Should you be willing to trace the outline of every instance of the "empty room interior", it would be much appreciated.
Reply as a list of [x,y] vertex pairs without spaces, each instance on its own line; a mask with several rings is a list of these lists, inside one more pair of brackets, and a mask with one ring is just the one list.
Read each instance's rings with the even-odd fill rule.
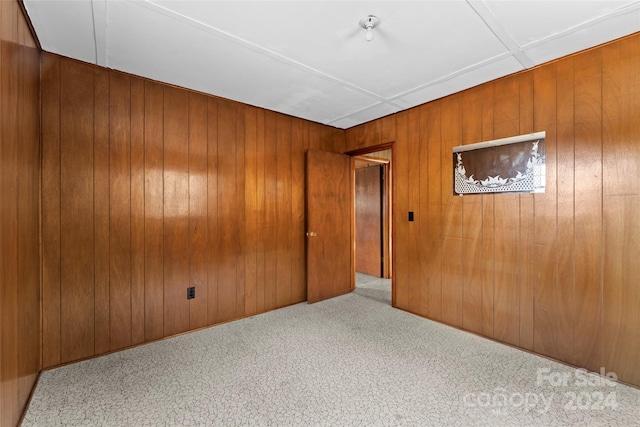
[[247,426],[304,425],[405,425],[409,426],[640,425],[640,5],[640,1],[326,1],[0,0],[0,426],[179,425]]

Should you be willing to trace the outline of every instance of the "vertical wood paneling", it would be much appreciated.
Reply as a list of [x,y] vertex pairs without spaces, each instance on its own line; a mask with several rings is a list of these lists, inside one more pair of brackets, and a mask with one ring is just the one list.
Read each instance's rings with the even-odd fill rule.
[[191,93],[189,97],[189,104],[188,108],[189,116],[189,131],[188,152],[189,164],[188,168],[189,208],[189,286],[195,287],[195,298],[189,301],[189,329],[199,328],[207,325],[208,311],[207,251],[208,231],[207,217],[208,199],[207,177],[208,149],[208,120],[207,97]]
[[[341,131],[253,107],[165,85],[47,54],[42,67],[42,114],[48,121],[43,127],[43,235],[43,331],[44,359],[48,367],[287,305],[306,299],[304,239],[304,152],[310,144],[310,129],[314,129],[313,145],[324,150],[343,150],[345,142]],[[186,300],[186,288],[196,286],[196,299]],[[24,356],[20,370],[26,370],[32,359]],[[34,273],[23,268],[25,278]],[[22,185],[33,185],[27,178]],[[23,385],[32,377],[23,377]]]
[[557,227],[556,154],[556,64],[554,63],[533,70],[534,90],[534,128],[546,131],[545,149],[546,165],[546,186],[545,193],[537,195],[534,201],[534,213],[535,241],[534,258],[537,266],[542,265],[546,268],[538,268],[535,275],[534,314],[534,351],[553,357],[558,357],[558,352],[556,334],[557,310],[557,249],[556,245]]
[[[440,102],[428,104],[427,117],[427,136],[428,178],[427,195],[428,199],[427,214],[429,227],[428,232],[428,271],[429,317],[437,320],[441,320],[442,306],[442,250],[441,246],[442,236],[442,188],[441,184],[442,168],[440,140],[441,140],[441,117]],[[397,164],[392,159],[395,173],[397,173]],[[396,250],[400,246],[396,241]]]
[[354,244],[356,249],[355,271],[377,277],[382,277],[381,259],[382,243],[382,215],[381,184],[383,165],[373,165],[368,167],[359,168],[355,170],[355,240]]
[[462,327],[462,311],[463,277],[459,274],[462,257],[462,199],[458,196],[453,197],[452,148],[462,143],[462,95],[454,95],[443,100],[441,117],[442,145],[441,151],[442,171],[442,221],[443,232],[442,255],[442,321],[457,327]]
[[[408,222],[407,237],[408,275],[419,279],[420,275],[420,219],[422,215],[419,202],[420,202],[420,150],[421,140],[424,139],[423,131],[420,127],[420,109],[415,108],[410,110],[408,114],[407,141],[408,154],[407,163],[408,171],[414,171],[415,182],[408,187],[408,210],[414,211],[414,222]],[[408,282],[408,302],[407,309],[414,313],[418,313],[420,306],[420,297],[422,290],[419,283],[413,286]]]
[[[426,123],[417,129],[407,127],[407,111],[346,131],[346,148],[361,148],[386,139],[384,134],[396,134],[398,158],[393,160],[396,171],[396,257],[395,285],[400,308],[412,309],[407,297],[428,293],[428,317],[458,326],[459,313],[462,306],[462,327],[582,367],[597,371],[603,366],[624,381],[640,384],[640,365],[637,357],[640,325],[635,307],[640,303],[636,264],[629,256],[638,252],[638,204],[640,185],[634,177],[639,174],[640,96],[640,34],[474,88],[416,108],[427,112]],[[451,193],[451,146],[456,145],[528,133],[546,130],[546,191],[541,194],[464,196],[461,203]],[[421,198],[426,198],[427,225],[420,226],[419,237],[425,243],[418,246],[421,270],[413,271],[413,241],[405,217],[411,203],[409,189],[419,181]],[[419,144],[419,166],[409,164],[409,153],[416,153]],[[425,128],[427,148],[420,146]],[[456,112],[462,98],[462,115]],[[480,276],[480,299],[476,280]],[[425,170],[429,179],[423,187]],[[479,137],[477,119],[482,124]]]
[[637,176],[640,171],[640,152],[637,148],[640,141],[640,121],[636,120],[640,113],[640,36],[637,35],[604,47],[602,60],[603,68],[602,88],[603,98],[603,155],[604,231],[603,328],[604,367],[608,371],[615,372],[620,380],[634,384],[640,384],[640,368],[637,363],[640,350],[640,318],[637,313],[640,302],[640,288],[637,281],[640,273],[636,259],[640,237],[640,218],[638,214],[640,207],[640,187],[637,180],[628,178]]
[[164,242],[163,232],[164,204],[164,185],[163,174],[164,152],[163,146],[164,142],[163,118],[164,114],[163,97],[163,86],[150,82],[145,82],[145,132],[144,136],[145,154],[145,165],[144,169],[145,179],[145,305],[145,337],[147,341],[160,338],[165,336],[163,319],[164,315],[164,277],[163,264]]
[[[494,203],[495,195],[482,195],[482,251],[483,255],[482,276],[482,334],[489,337],[494,337],[494,274],[495,270],[494,247],[494,225],[495,221],[494,208]],[[490,140],[494,139],[494,84],[490,82],[482,86],[482,141]]]
[[[515,345],[519,344],[519,320],[520,292],[519,263],[519,195],[499,195],[494,198],[494,258],[500,262],[494,264],[494,338]],[[494,138],[501,138],[518,135],[520,124],[520,93],[519,80],[517,76],[512,76],[495,81],[494,92],[500,95],[494,97],[493,117],[494,121]]]
[[[462,231],[463,243],[462,256],[464,260],[463,271],[463,328],[478,333],[482,333],[482,271],[483,263],[482,240],[482,198],[477,196],[462,197]],[[480,88],[463,93],[462,144],[470,144],[481,140],[482,134],[482,92]]]
[[[407,243],[401,245],[397,245],[394,259],[395,263],[394,278],[395,306],[402,309],[408,310],[409,292],[409,278],[408,274],[409,268],[409,252]],[[398,182],[408,182],[409,178],[408,129],[408,112],[403,112],[398,114],[397,121],[397,139],[395,147],[394,172],[397,176]],[[409,224],[408,220],[409,202],[408,185],[400,186],[399,184],[394,190],[396,197],[396,208],[394,222],[396,240],[402,242],[407,242],[409,238]]]
[[236,156],[235,160],[236,170],[236,197],[237,199],[236,212],[240,216],[235,219],[235,226],[237,231],[235,247],[236,265],[236,312],[235,317],[243,317],[245,314],[245,254],[244,250],[246,242],[245,233],[245,225],[243,220],[245,217],[245,163],[245,114],[246,106],[240,104],[236,106]]
[[[276,253],[277,248],[276,245],[277,241],[276,232],[277,210],[276,200],[277,178],[276,174],[277,168],[276,147],[276,114],[269,111],[264,111],[264,178],[265,182],[264,199],[265,208],[264,215],[264,227],[262,230],[262,242],[264,249],[264,286],[265,310],[269,310],[273,309],[277,306],[276,299],[276,264],[277,260]],[[320,138],[318,134],[318,144],[320,144]]]
[[602,49],[597,49],[575,57],[575,155],[578,160],[575,165],[575,244],[577,249],[575,255],[576,274],[575,279],[575,359],[577,364],[598,372],[603,363],[602,332],[602,234],[603,230],[602,221],[602,105]]
[[218,259],[218,194],[218,178],[217,174],[218,164],[218,104],[216,98],[209,98],[207,105],[208,124],[207,141],[207,203],[208,251],[207,265],[208,271],[208,309],[207,322],[210,326],[218,321],[218,273],[217,269]]
[[145,237],[144,233],[145,209],[145,200],[144,196],[145,186],[144,151],[144,128],[145,88],[143,79],[131,78],[131,84],[131,172],[131,287],[131,344],[138,344],[145,341],[144,313],[145,305],[145,262],[144,253]]
[[101,120],[102,117],[110,117],[109,103],[110,99],[109,71],[96,69],[94,73],[94,168],[94,232],[94,252],[102,256],[97,256],[94,261],[95,336],[94,350],[96,354],[107,353],[110,349],[110,308],[109,304],[110,294],[109,284],[110,266],[110,169],[109,120]]
[[61,139],[60,167],[61,173],[61,363],[94,355],[94,252],[94,200],[93,193],[94,149],[92,144],[86,144],[93,139],[93,75],[91,66],[72,61],[63,61],[61,65]]
[[36,381],[41,365],[41,346],[40,269],[39,201],[40,187],[40,110],[39,106],[40,94],[40,52],[35,48],[35,44],[25,18],[18,9],[18,27],[20,31],[19,43],[23,62],[20,75],[23,80],[21,98],[23,102],[19,107],[18,123],[26,123],[22,126],[21,143],[19,147],[19,180],[18,184],[19,202],[18,267],[19,282],[21,286],[18,296],[18,307],[19,311],[18,372],[19,377],[18,403],[26,402]]
[[292,281],[291,246],[292,242],[291,211],[292,206],[291,191],[291,151],[292,147],[291,130],[291,119],[287,117],[278,117],[276,124],[276,204],[277,208],[276,245],[277,254],[276,269],[276,306],[284,306],[289,305],[293,302],[292,295]]
[[[17,1],[0,2],[0,338],[0,425],[12,426],[17,424],[41,366],[40,327],[40,284],[41,262],[39,249],[40,129],[39,97],[40,91],[40,55]],[[59,326],[59,302],[60,282],[59,257],[60,219],[58,211],[42,219],[52,226],[52,232],[42,238],[58,245],[58,250],[48,255],[44,267],[46,276],[55,281],[43,291],[57,299],[46,307],[45,315]],[[59,153],[59,121],[42,129],[44,137],[52,143],[51,153]],[[43,169],[47,175],[43,180],[46,187],[53,187],[59,177],[59,165],[43,164]],[[47,60],[42,66],[52,70],[52,76],[46,81],[53,83],[49,93],[59,93],[58,64]],[[48,353],[46,360],[59,359],[60,345],[47,340],[45,349]],[[59,189],[47,197],[47,206],[59,206]],[[54,120],[59,117],[59,103],[50,103],[53,110],[50,116]],[[57,316],[51,311],[58,308]]]
[[[429,159],[428,155],[429,147],[429,137],[428,133],[430,114],[429,110],[426,105],[419,109],[419,121],[420,139],[418,163],[420,168],[418,182],[418,193],[419,217],[417,218],[419,227],[419,232],[417,236],[419,248],[418,252],[420,291],[418,308],[417,313],[423,316],[429,316],[430,287],[429,280],[429,250],[430,242],[427,237],[430,235],[429,214]],[[392,178],[389,173],[385,178],[385,188],[388,188],[388,180]],[[387,150],[389,154],[380,153],[392,161],[391,150]],[[384,242],[385,246],[383,253],[388,256],[388,242]],[[386,208],[390,207],[391,201],[386,194],[388,202]],[[385,227],[385,236],[388,235],[388,231]],[[390,165],[386,168],[389,170]]]
[[640,206],[640,195],[607,196],[604,223],[605,243],[604,252],[618,255],[614,257],[606,257],[604,265],[604,333],[603,340],[604,356],[603,365],[607,372],[614,372],[620,380],[636,385],[640,384],[640,368],[638,360],[640,349],[640,318],[637,313],[640,302],[640,288],[637,281],[640,274],[640,265],[637,261],[637,246],[640,239],[640,221],[638,217]]
[[[304,160],[305,152],[308,147],[308,122],[295,120],[292,124],[292,147],[291,168],[292,174],[291,178],[292,192],[291,222],[292,228],[292,303],[297,303],[306,300],[306,278],[305,265],[306,261],[305,252],[305,223],[304,200]],[[258,190],[257,194],[261,194]]]
[[257,266],[258,236],[257,179],[257,142],[256,138],[257,132],[257,113],[255,108],[246,108],[244,122],[246,127],[245,138],[245,194],[244,198],[245,202],[245,242],[246,246],[245,255],[245,315],[251,315],[257,313],[257,297],[256,293],[257,289]]
[[[520,327],[519,336],[519,346],[529,350],[533,350],[534,316],[534,278],[535,266],[533,254],[534,250],[534,196],[524,194],[519,197],[520,205],[519,210],[520,214],[519,247],[520,287],[519,320]],[[533,77],[531,73],[524,73],[520,78],[519,84],[520,88],[519,94],[520,102],[520,134],[531,133],[535,131],[533,120]]]
[[2,186],[0,196],[0,278],[0,338],[0,391],[2,398],[2,423],[9,425],[16,424],[19,417],[18,382],[18,346],[19,342],[18,321],[18,249],[17,245],[18,233],[18,192],[19,166],[18,151],[19,137],[17,125],[18,119],[18,108],[20,63],[17,42],[18,33],[17,22],[17,4],[13,2],[2,2],[0,12],[2,42],[0,56],[0,89],[2,97],[0,101],[0,146],[0,181]]
[[[198,264],[201,212],[206,206],[206,323],[211,324],[298,301],[304,293],[297,283],[304,275],[298,232],[304,232],[300,181],[303,149],[346,150],[394,140],[396,263],[394,281],[397,306],[592,369],[609,363],[628,381],[637,381],[638,364],[622,343],[637,339],[634,312],[628,302],[636,299],[631,262],[620,264],[621,252],[634,253],[637,245],[634,235],[637,186],[625,177],[638,175],[636,115],[640,115],[637,36],[485,85],[345,132],[208,96],[205,127],[200,108],[189,108],[189,92],[150,82],[115,97],[118,89],[104,89],[105,74],[111,83],[130,78],[49,55],[43,65],[43,188],[51,189],[43,197],[43,332],[43,358],[50,366],[103,351],[104,343],[137,343],[136,283],[144,277],[144,340],[151,340],[200,325],[202,320],[189,320],[202,307],[186,302],[185,288],[193,279],[191,266]],[[546,130],[547,186],[545,194],[458,198],[451,195],[451,146],[540,130]],[[114,283],[121,262],[111,246],[121,243],[111,227],[126,209],[129,194],[129,277]],[[206,127],[206,192],[197,191],[202,147],[193,141]],[[136,264],[140,224],[135,226],[141,202],[144,207],[144,265]],[[129,167],[119,153],[120,132],[129,125]],[[144,96],[144,129],[135,126],[141,107],[139,96]],[[129,120],[120,121],[122,103],[129,105]],[[107,275],[99,251],[112,258]],[[128,174],[129,187],[119,189],[119,176]],[[129,313],[128,335],[118,322]],[[109,228],[104,226],[103,209],[111,213]],[[408,210],[416,212],[416,223],[407,222]],[[134,147],[143,137],[144,153]],[[128,303],[118,287],[128,288]],[[101,312],[107,294],[109,310]]]
[[[265,110],[259,109],[256,112],[256,201],[256,290],[256,312],[263,312],[265,309],[265,295],[266,291],[265,270],[265,231],[265,160]],[[302,262],[306,262],[304,258]]]
[[163,245],[164,289],[164,335],[171,335],[189,330],[189,302],[186,298],[186,292],[189,282],[189,229],[188,126],[189,97],[187,92],[177,89],[164,87],[164,177],[164,241]]
[[574,69],[573,58],[557,63],[557,123],[558,139],[563,142],[557,146],[557,158],[558,164],[557,177],[558,219],[557,228],[559,242],[563,242],[562,246],[557,249],[558,260],[557,320],[554,332],[557,336],[557,349],[559,358],[573,363],[575,359],[574,346],[575,312],[575,258],[574,235],[574,173],[575,169],[574,160],[574,125],[575,121],[574,112],[575,99],[574,94]]
[[61,360],[60,337],[60,285],[60,189],[60,59],[56,56],[44,54],[41,65],[42,71],[42,126],[41,130],[42,136],[42,214],[41,219],[43,249],[42,253],[42,364],[45,368],[60,364]]
[[236,247],[239,229],[235,220],[238,213],[237,204],[236,149],[237,151],[235,122],[236,116],[235,104],[220,103],[218,105],[218,141],[219,145],[218,156],[218,245],[218,316],[217,321],[225,321],[233,319],[236,315],[237,305],[237,284]]
[[109,211],[110,215],[109,230],[109,257],[110,261],[109,282],[109,299],[110,351],[131,345],[131,181],[131,133],[130,77],[119,73],[111,73],[110,78],[109,119]]
[[518,212],[519,206],[519,196],[505,194],[494,198],[494,213],[495,217],[494,240],[494,256],[497,261],[494,265],[494,338],[515,345],[519,345],[519,307],[520,303],[519,274],[519,216],[514,214]]

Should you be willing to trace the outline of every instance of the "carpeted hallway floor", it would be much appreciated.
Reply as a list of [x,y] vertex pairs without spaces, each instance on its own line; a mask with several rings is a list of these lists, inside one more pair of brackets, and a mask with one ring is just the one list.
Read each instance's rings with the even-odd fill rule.
[[389,285],[378,279],[359,284],[353,293],[311,305],[305,303],[79,363],[43,372],[23,426],[308,426],[380,426],[474,426],[581,425],[624,426],[640,424],[640,390],[618,384],[606,384],[597,376],[586,376],[572,368],[391,308]]

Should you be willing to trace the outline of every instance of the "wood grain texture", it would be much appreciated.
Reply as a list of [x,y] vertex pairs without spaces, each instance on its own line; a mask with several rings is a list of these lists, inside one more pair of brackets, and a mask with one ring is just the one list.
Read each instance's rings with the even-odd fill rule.
[[[483,262],[482,239],[482,226],[483,214],[481,197],[462,197],[462,230],[463,244],[462,255],[465,262],[463,268],[463,328],[478,333],[482,333],[482,272]],[[463,93],[462,144],[470,144],[481,140],[482,134],[482,92],[480,88]]]
[[245,213],[245,219],[244,223],[245,231],[245,239],[246,248],[244,261],[245,275],[245,314],[250,315],[256,313],[257,299],[256,291],[257,285],[257,259],[258,237],[257,180],[257,113],[256,109],[248,107],[245,111],[245,116],[244,120],[246,125],[245,140],[245,185],[244,189]]
[[575,58],[575,147],[574,154],[576,159],[575,166],[575,247],[580,249],[575,251],[575,329],[573,333],[575,349],[575,363],[597,372],[603,366],[602,295],[603,290],[602,273],[603,252],[602,243],[603,228],[602,207],[603,168],[602,157],[602,48],[581,54]]
[[[47,190],[43,198],[43,331],[44,359],[48,367],[262,312],[306,299],[304,244],[304,152],[311,142],[322,150],[344,149],[341,131],[253,107],[173,87],[45,53],[42,71],[42,113],[49,121],[43,125],[43,185]],[[196,299],[186,300],[186,287],[196,286]]]
[[[271,310],[276,307],[277,289],[276,273],[277,261],[277,237],[276,232],[277,226],[277,139],[276,126],[277,114],[265,110],[264,117],[264,178],[265,182],[264,197],[264,204],[265,206],[263,227],[261,231],[264,255],[264,285],[265,310]],[[318,144],[320,144],[320,129],[317,129]]]
[[[421,141],[425,140],[424,130],[421,129],[420,114],[420,109],[415,108],[408,111],[407,141],[408,153],[407,163],[408,171],[414,171],[414,185],[408,186],[408,210],[414,212],[414,221],[407,223],[408,227],[407,244],[408,254],[407,252],[409,266],[408,273],[409,277],[420,277],[420,219],[423,214],[420,209],[420,187],[419,183],[420,171],[420,153]],[[422,288],[419,283],[417,287],[409,285],[408,290],[408,310],[414,313],[419,313]]]
[[602,60],[603,158],[603,200],[604,242],[603,297],[603,365],[607,371],[615,372],[620,380],[634,384],[640,384],[640,365],[638,359],[640,336],[640,318],[637,313],[640,302],[640,289],[637,284],[638,264],[635,258],[637,254],[640,228],[638,212],[640,205],[640,187],[637,181],[628,177],[636,176],[640,170],[640,151],[638,147],[640,131],[640,122],[636,119],[640,113],[640,36],[636,35],[604,47]]
[[[515,345],[519,345],[519,320],[520,292],[519,261],[519,195],[499,195],[494,198],[494,218],[493,253],[496,260],[500,260],[499,264],[494,264],[494,338]],[[493,138],[501,138],[520,134],[520,79],[516,76],[510,76],[496,81],[494,85],[494,92],[500,95],[494,97],[493,117],[494,123]]]
[[[399,308],[410,310],[409,296],[428,294],[428,310],[419,314],[597,372],[603,366],[631,384],[640,384],[640,366],[636,358],[639,326],[633,307],[638,305],[638,293],[632,279],[638,275],[630,254],[638,253],[637,214],[640,185],[635,178],[640,170],[640,121],[640,35],[636,34],[617,41],[420,106],[415,109],[426,112],[426,122],[416,129],[409,126],[410,112],[403,112],[346,131],[346,150],[363,149],[394,134],[398,150],[397,166],[396,234],[396,264],[395,279]],[[461,201],[451,195],[451,146],[546,130],[546,192],[541,194],[465,196]],[[426,210],[428,221],[419,228],[418,260],[413,258],[414,244],[406,219],[412,196],[408,189],[420,182],[420,211]],[[411,153],[418,153],[419,165],[410,164]],[[422,147],[425,129],[427,147]]]
[[[207,219],[207,325],[300,300],[299,278],[306,274],[300,262],[301,192],[299,187],[304,149],[349,150],[394,141],[396,260],[395,305],[476,332],[479,317],[482,333],[590,369],[610,362],[626,381],[635,382],[640,369],[621,343],[636,338],[633,314],[627,314],[626,300],[635,298],[631,266],[614,262],[619,251],[637,251],[637,241],[626,241],[625,229],[634,230],[634,218],[615,219],[617,213],[631,212],[640,189],[636,181],[627,179],[638,172],[638,89],[639,35],[634,36],[419,107],[415,111],[396,114],[344,132],[258,109],[254,121],[249,107],[207,96]],[[94,258],[104,245],[105,229],[98,208],[120,213],[119,194],[110,195],[106,204],[104,174],[115,179],[121,169],[106,169],[99,141],[105,129],[120,128],[103,109],[106,95],[98,68],[46,54],[42,65],[42,186],[49,189],[42,199],[43,286],[43,360],[50,366],[103,351],[105,319],[102,302],[105,288],[104,259]],[[201,129],[203,117],[190,117],[188,105],[184,110],[165,100],[164,92],[182,90],[144,81],[144,341],[170,335],[163,325],[174,308],[164,297],[174,283],[165,283],[166,273],[190,280],[189,261],[164,260],[163,254],[177,255],[184,242],[165,233],[163,223],[191,237],[189,187],[181,196],[164,187],[184,181],[190,187],[189,128]],[[547,186],[545,194],[513,196],[478,196],[478,203],[451,196],[451,147],[479,135],[484,140],[533,131],[546,130]],[[136,342],[134,282],[140,270],[135,265],[135,204],[139,202],[139,159],[134,154],[135,90],[130,83],[130,193],[131,263],[129,281],[130,337],[107,337],[108,342]],[[409,209],[418,214],[414,230],[405,219]],[[81,316],[91,327],[86,330],[68,321]],[[109,333],[122,329],[112,324],[109,310]],[[481,276],[481,296],[478,300],[478,268]],[[8,54],[3,43],[0,67]],[[14,78],[11,71],[3,71],[4,80]],[[189,324],[191,315],[188,304],[184,314]],[[116,313],[122,302],[110,301]],[[183,285],[178,304],[185,303]],[[182,208],[186,216],[174,222]]]
[[218,103],[216,98],[209,98],[207,104],[207,121],[208,125],[207,138],[207,209],[208,247],[207,270],[208,275],[207,292],[208,299],[207,318],[207,324],[211,325],[216,323],[218,318],[218,278],[217,273],[218,251],[217,241],[218,237],[218,185],[217,169],[218,167]]
[[[292,303],[306,301],[305,240],[304,176],[304,154],[308,148],[308,133],[309,127],[307,122],[299,121],[295,120],[292,124],[292,141],[291,174],[292,195],[291,222],[293,227],[292,232]],[[261,194],[258,190],[257,194]]]
[[533,71],[534,89],[534,118],[534,128],[546,130],[545,150],[546,156],[546,186],[545,193],[536,195],[534,202],[534,218],[535,235],[534,258],[537,265],[544,265],[546,268],[536,268],[534,302],[534,351],[555,358],[559,357],[558,344],[556,334],[556,325],[558,320],[557,305],[558,298],[557,291],[557,196],[556,173],[557,169],[556,150],[557,143],[556,128],[557,124],[556,105],[557,83],[556,63],[552,63]]
[[[94,349],[96,355],[110,351],[110,308],[109,304],[110,296],[110,190],[110,155],[109,120],[94,120],[94,188],[94,252],[102,255],[94,258],[94,294],[95,326]],[[110,117],[110,76],[107,71],[95,69],[94,74],[94,118],[101,117]]]
[[11,2],[3,2],[0,9],[2,26],[1,30],[0,87],[1,92],[0,109],[1,166],[0,173],[2,189],[0,213],[0,252],[3,256],[0,260],[0,276],[2,280],[0,284],[0,361],[0,391],[2,395],[2,409],[3,424],[12,425],[17,423],[20,408],[19,395],[18,349],[19,341],[18,318],[19,314],[18,305],[19,276],[18,271],[18,222],[19,208],[18,203],[19,153],[18,104],[21,83],[19,77],[21,63],[18,51],[17,3]]
[[145,134],[144,138],[145,160],[144,168],[145,180],[145,276],[145,340],[148,341],[164,337],[164,281],[163,260],[164,246],[163,229],[164,207],[164,182],[163,178],[164,156],[164,131],[163,127],[164,105],[163,86],[150,82],[145,82]]
[[144,314],[145,306],[145,234],[144,214],[145,206],[144,193],[145,187],[144,164],[144,132],[145,124],[144,120],[145,96],[144,80],[132,77],[130,82],[131,96],[130,150],[131,190],[131,290],[131,345],[139,344],[144,342],[145,330]]
[[236,315],[237,305],[237,278],[236,257],[238,229],[238,225],[236,221],[237,210],[236,151],[237,147],[236,140],[236,129],[235,125],[236,111],[235,104],[229,108],[218,108],[218,139],[219,147],[225,147],[218,150],[218,229],[218,287],[218,321],[232,320]]
[[[442,252],[441,248],[442,240],[442,187],[441,183],[442,169],[440,139],[441,141],[441,114],[440,103],[427,104],[427,168],[428,172],[427,195],[427,211],[428,225],[427,236],[428,240],[427,269],[429,271],[427,284],[428,288],[428,317],[437,320],[441,320],[442,306]],[[399,246],[396,244],[396,253]],[[396,171],[398,166],[394,163]]]
[[236,221],[237,233],[237,238],[235,251],[236,257],[236,317],[245,317],[245,252],[244,250],[246,242],[245,235],[246,232],[243,219],[245,216],[245,170],[245,111],[247,107],[245,105],[239,104],[236,109],[236,156],[235,160],[236,166],[236,198],[237,202],[236,211],[240,216]]
[[559,242],[564,242],[563,247],[558,250],[558,260],[557,320],[554,332],[557,337],[557,347],[559,358],[571,362],[575,361],[574,336],[576,284],[574,228],[575,218],[574,176],[575,166],[575,146],[574,139],[575,117],[574,112],[575,108],[575,75],[574,62],[572,58],[568,59],[557,64],[557,112],[558,122],[557,127],[558,139],[564,142],[557,146],[557,194],[558,202],[557,229]]
[[189,301],[189,329],[196,329],[207,325],[208,290],[207,253],[208,231],[207,216],[208,196],[207,180],[208,120],[207,97],[196,94],[189,94],[188,107],[189,117],[188,146],[189,230],[189,286],[194,287],[196,291],[195,298]]
[[94,266],[94,200],[93,185],[94,153],[92,144],[87,144],[93,137],[94,106],[92,67],[73,61],[62,61],[61,68],[60,166],[61,176],[61,362],[63,363],[94,355]]
[[[40,318],[40,279],[41,265],[39,243],[40,150],[39,74],[40,56],[17,0],[0,3],[0,403],[0,425],[12,426],[17,424],[41,366]],[[49,256],[46,263],[47,275],[55,280],[59,278],[59,269],[56,265],[58,251]],[[47,216],[46,221],[54,226],[54,231],[45,237],[56,242],[59,237],[59,214]],[[59,150],[56,124],[45,129],[48,139],[53,140],[52,151]],[[45,291],[50,294],[59,295],[59,281]],[[55,358],[60,349],[48,341],[47,348]],[[55,191],[48,201],[53,205],[59,202]],[[54,172],[56,168],[48,163],[47,172]],[[48,305],[46,314],[51,315],[52,305]],[[55,68],[55,64],[47,63],[43,65]]]
[[168,336],[189,330],[189,302],[185,295],[189,284],[189,187],[188,170],[189,166],[188,149],[188,130],[189,94],[181,90],[170,88],[164,88],[164,177],[164,218],[163,227],[164,241],[163,245],[164,295],[164,331]]
[[307,237],[307,289],[309,304],[351,291],[351,237],[350,228],[353,196],[351,182],[351,160],[349,156],[310,149],[306,155],[306,186],[307,230],[318,235]]
[[381,277],[382,272],[381,263],[382,237],[382,211],[381,188],[381,165],[356,169],[355,186],[355,213],[356,233],[355,237],[356,253],[356,271],[362,273],[377,277]]
[[109,122],[109,227],[109,301],[110,351],[131,345],[131,201],[131,97],[130,76],[115,73],[110,75]]
[[42,235],[42,246],[48,250],[42,250],[42,361],[43,367],[55,366],[61,362],[60,337],[60,235],[61,231],[60,226],[60,59],[56,56],[44,54],[42,58],[42,127],[41,131],[42,145],[42,213],[41,217]]
[[[408,219],[409,205],[408,185],[398,185],[394,188],[395,200],[395,214],[393,225],[397,241],[405,242],[404,244],[396,246],[396,250],[394,256],[395,273],[394,275],[393,290],[395,298],[395,306],[408,311],[409,291],[409,256],[408,252],[409,226]],[[401,182],[408,182],[409,178],[408,155],[408,112],[399,113],[396,122],[396,136],[394,165],[397,179],[396,183]]]
[[441,117],[442,140],[441,145],[442,182],[442,228],[442,318],[444,322],[457,327],[462,327],[463,285],[463,277],[460,273],[461,267],[463,242],[462,237],[462,198],[452,195],[453,181],[452,148],[462,143],[462,96],[458,94],[444,99],[442,104]]
[[292,269],[291,258],[292,231],[291,216],[292,209],[291,178],[291,153],[292,147],[291,130],[291,121],[288,117],[276,121],[276,207],[276,240],[277,255],[276,268],[276,302],[279,307],[289,305],[293,302],[292,295],[292,280],[291,273]]

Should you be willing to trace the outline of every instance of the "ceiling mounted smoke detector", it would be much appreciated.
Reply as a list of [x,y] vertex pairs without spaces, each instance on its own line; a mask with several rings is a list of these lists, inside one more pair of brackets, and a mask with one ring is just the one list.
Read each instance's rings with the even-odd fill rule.
[[366,39],[369,43],[373,38],[373,28],[377,27],[380,23],[380,19],[373,15],[369,15],[360,21],[360,26],[366,30]]

